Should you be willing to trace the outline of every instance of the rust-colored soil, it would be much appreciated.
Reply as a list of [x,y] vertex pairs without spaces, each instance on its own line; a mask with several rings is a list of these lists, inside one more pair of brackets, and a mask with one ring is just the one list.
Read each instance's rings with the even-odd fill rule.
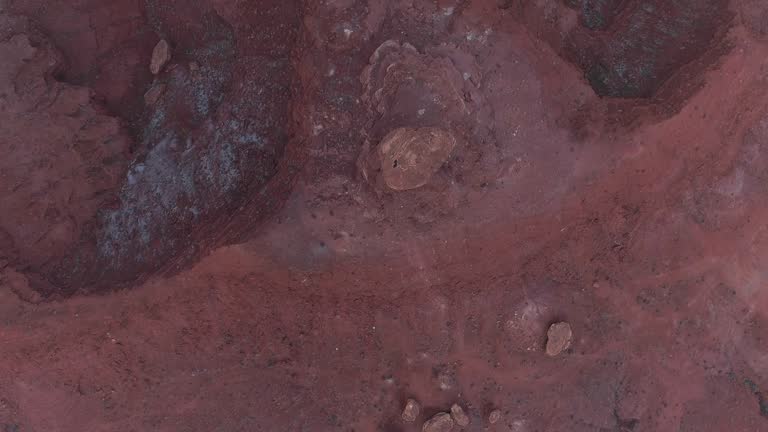
[[[465,431],[560,432],[751,432],[768,430],[768,2],[753,0],[113,0],[0,0],[0,357],[0,432],[420,431],[426,421],[458,404],[469,419]],[[556,355],[547,355],[547,332],[555,322],[571,327]],[[150,71],[154,49],[162,39],[168,43],[170,60]],[[420,406],[414,422],[402,419],[409,398]]]

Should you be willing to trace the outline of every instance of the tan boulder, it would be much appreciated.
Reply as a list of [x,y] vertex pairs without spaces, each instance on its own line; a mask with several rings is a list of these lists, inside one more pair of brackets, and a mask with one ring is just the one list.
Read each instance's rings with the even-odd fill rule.
[[159,41],[156,45],[153,50],[151,59],[150,64],[150,70],[152,74],[156,75],[160,73],[166,64],[170,61],[171,57],[171,50],[170,46],[167,41],[163,39]]
[[438,128],[424,127],[426,128],[399,128],[389,133],[379,145],[378,152],[381,162],[384,181],[391,189],[400,191],[414,189],[425,185],[449,158],[456,145],[456,137],[448,131]]
[[422,432],[451,432],[454,426],[454,422],[450,414],[446,413],[438,413],[426,422],[424,424],[422,428]]
[[418,416],[420,411],[420,406],[418,402],[413,399],[408,399],[408,400],[402,413],[401,418],[406,422],[414,422]]
[[572,341],[572,330],[570,324],[564,322],[560,322],[551,325],[548,331],[547,336],[546,353],[550,356],[557,356],[569,348]]

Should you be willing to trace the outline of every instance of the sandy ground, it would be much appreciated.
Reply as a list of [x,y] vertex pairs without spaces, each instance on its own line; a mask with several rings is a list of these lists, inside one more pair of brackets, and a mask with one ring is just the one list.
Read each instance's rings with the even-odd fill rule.
[[[768,291],[768,182],[768,4],[758,1],[655,0],[535,2],[480,0],[135,1],[5,0],[0,5],[0,196],[0,432],[108,431],[418,431],[429,417],[461,403],[471,421],[463,430],[531,432],[768,431]],[[376,158],[379,142],[399,127],[441,128],[457,139],[448,159],[418,189],[392,191]],[[569,350],[553,358],[545,353],[547,328],[560,320],[570,323],[574,338]],[[169,40],[173,56],[158,75],[148,70],[153,48],[160,39]],[[404,422],[400,415],[409,397],[423,405],[416,422]],[[488,415],[498,408],[502,419],[490,425]]]

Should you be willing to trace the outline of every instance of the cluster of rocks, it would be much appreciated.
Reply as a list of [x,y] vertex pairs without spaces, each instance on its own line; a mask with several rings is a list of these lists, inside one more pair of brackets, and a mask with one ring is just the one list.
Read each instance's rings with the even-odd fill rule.
[[[434,415],[423,423],[422,432],[449,432],[454,430],[454,427],[464,428],[470,424],[470,418],[464,410],[459,404],[453,404],[448,412],[441,412]],[[416,421],[421,410],[420,404],[414,399],[408,399],[401,416],[403,421],[411,423]],[[493,424],[499,421],[501,417],[501,411],[496,409],[490,412],[488,416],[488,423]]]
[[[469,425],[470,421],[469,417],[462,407],[458,404],[453,404],[448,412],[439,412],[424,422],[422,428],[422,432],[452,432],[456,426],[463,428]],[[547,333],[546,354],[553,357],[561,354],[570,348],[573,336],[570,324],[566,322],[559,322],[551,324]],[[402,420],[409,423],[413,423],[418,419],[421,409],[419,402],[414,399],[408,399],[401,415]],[[500,410],[494,409],[488,415],[487,420],[489,424],[496,424],[501,418],[502,414]]]

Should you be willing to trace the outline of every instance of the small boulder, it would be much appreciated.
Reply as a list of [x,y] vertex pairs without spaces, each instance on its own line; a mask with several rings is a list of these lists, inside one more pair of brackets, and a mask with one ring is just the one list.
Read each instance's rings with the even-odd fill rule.
[[153,86],[145,93],[144,98],[145,104],[148,106],[152,106],[156,104],[159,100],[163,94],[165,90],[165,84],[160,83]]
[[454,426],[454,422],[450,414],[446,413],[438,413],[426,422],[424,424],[422,428],[422,432],[451,432]]
[[498,422],[501,418],[501,411],[497,409],[491,411],[489,415],[488,420],[490,424],[494,424]]
[[152,54],[150,65],[150,70],[152,74],[156,75],[160,73],[166,64],[170,61],[171,57],[171,51],[170,46],[167,41],[163,39],[158,42],[154,48]]
[[559,322],[551,325],[547,333],[546,353],[550,356],[557,356],[569,348],[572,341],[572,330],[570,324],[563,322]]
[[420,405],[416,400],[412,399],[408,399],[404,409],[401,415],[402,419],[406,422],[414,422],[418,416],[420,411]]
[[457,404],[453,404],[451,408],[451,415],[453,419],[459,426],[463,427],[467,426],[470,422],[469,418],[464,411],[462,407]]
[[456,145],[457,140],[451,132],[439,128],[425,127],[423,128],[398,128],[386,135],[379,145],[378,152],[380,158],[383,178],[389,188],[399,191],[414,189],[425,185],[449,158]]

